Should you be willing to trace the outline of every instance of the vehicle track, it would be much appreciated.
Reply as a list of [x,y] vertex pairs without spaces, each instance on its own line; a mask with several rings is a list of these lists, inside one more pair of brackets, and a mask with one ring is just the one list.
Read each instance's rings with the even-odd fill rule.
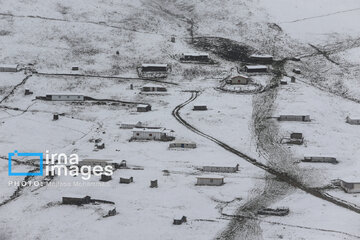
[[285,182],[292,186],[316,197],[324,200],[334,204],[338,206],[360,214],[360,207],[356,205],[341,199],[332,196],[327,193],[308,187],[303,184],[293,177],[289,175],[285,172],[282,172],[264,164],[249,156],[235,149],[223,142],[199,130],[195,127],[190,124],[180,116],[180,111],[183,107],[192,102],[198,97],[198,91],[193,91],[190,98],[185,102],[180,104],[173,109],[172,114],[176,120],[193,132],[203,137],[208,139],[228,151],[247,161],[257,167],[260,168],[273,175],[276,176],[279,181]]

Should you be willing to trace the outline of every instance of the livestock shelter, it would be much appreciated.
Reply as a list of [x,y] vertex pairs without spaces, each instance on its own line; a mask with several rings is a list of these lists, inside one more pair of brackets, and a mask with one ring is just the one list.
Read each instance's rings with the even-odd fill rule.
[[178,142],[174,142],[169,144],[169,148],[188,148],[193,149],[197,147],[196,143],[192,142],[180,141],[176,141]]
[[62,197],[62,204],[74,205],[78,205],[89,204],[91,202],[91,198],[90,196],[86,196],[84,197]]
[[350,178],[346,178],[341,180],[340,179],[340,184],[341,188],[343,188],[345,192],[350,193],[360,193],[360,181],[357,179]]
[[204,62],[208,62],[210,60],[209,55],[210,54],[204,53],[183,53],[181,56],[180,60],[183,61],[193,61]]
[[149,104],[138,104],[137,107],[137,112],[146,112],[151,111],[151,105]]
[[353,125],[360,125],[360,117],[352,118],[348,116],[346,118],[346,123]]
[[196,185],[200,185],[215,186],[220,186],[224,184],[224,177],[215,175],[208,175],[206,176],[201,176],[197,177],[197,181]]
[[125,129],[132,129],[137,127],[139,128],[144,127],[143,123],[139,121],[136,123],[122,123],[120,126],[120,128]]
[[271,55],[263,54],[265,55],[257,54],[252,54],[251,56],[250,54],[249,60],[252,62],[256,63],[271,64],[273,61],[273,56]]
[[246,65],[245,67],[245,71],[249,73],[259,73],[266,72],[268,71],[268,67],[264,65]]
[[168,64],[151,64],[145,63],[147,64],[142,64],[141,67],[141,71],[144,72],[167,72],[168,70]]
[[308,115],[280,115],[278,118],[279,121],[297,121],[310,122],[311,120],[310,121],[310,116]]
[[75,93],[49,93],[51,94],[46,94],[46,100],[57,101],[84,101],[84,96],[83,94]]
[[239,169],[239,165],[238,163],[235,167],[219,166],[203,166],[202,170],[206,172],[215,172],[230,173],[234,173],[238,171]]
[[204,104],[198,104],[193,106],[193,111],[204,111],[208,110],[206,105]]
[[17,72],[18,70],[18,65],[16,64],[0,64],[0,72]]
[[101,167],[112,166],[114,170],[115,166],[115,164],[112,160],[108,159],[84,159],[80,161],[79,161],[78,165],[79,167],[86,166],[94,167],[95,166],[103,166]]
[[124,184],[129,184],[133,182],[133,177],[120,177],[120,179],[119,183]]
[[228,84],[235,85],[247,85],[249,82],[250,78],[248,76],[242,75],[238,75],[233,77],[228,80],[227,81]]
[[156,129],[148,128],[141,128],[137,129],[134,129],[133,131],[133,135],[132,139],[139,140],[153,140],[166,141],[170,141],[175,139],[172,135],[172,134],[174,131],[169,129],[161,128],[154,128]]
[[321,163],[328,163],[337,164],[338,162],[336,158],[337,157],[329,156],[307,156],[309,155],[305,156],[304,157],[302,161],[302,162],[306,162]]
[[158,85],[147,83],[149,84],[144,85],[141,89],[142,92],[166,92],[167,90],[166,88],[160,85]]

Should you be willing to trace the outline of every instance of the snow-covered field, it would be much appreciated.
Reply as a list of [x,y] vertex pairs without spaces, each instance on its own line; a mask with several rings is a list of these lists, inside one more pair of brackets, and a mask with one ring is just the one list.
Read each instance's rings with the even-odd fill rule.
[[[331,180],[347,177],[359,178],[359,126],[345,123],[346,116],[360,116],[359,67],[359,37],[360,3],[355,0],[337,1],[333,0],[295,1],[276,0],[228,1],[213,0],[192,2],[180,0],[130,1],[52,1],[26,0],[20,1],[0,0],[0,64],[20,64],[21,68],[30,64],[35,71],[22,70],[16,73],[0,73],[0,240],[21,239],[286,239],[359,239],[360,202],[358,194],[349,194],[331,185]],[[116,164],[126,159],[129,169],[117,169],[108,183],[100,182],[98,175],[84,181],[81,177],[57,176],[41,188],[9,186],[9,181],[24,180],[22,176],[8,176],[8,152],[28,152],[76,153],[81,158],[112,159]],[[218,90],[222,80],[231,74],[239,74],[236,69],[245,64],[243,56],[253,53],[272,54],[277,61],[268,73],[252,75],[253,81],[264,87],[262,92],[242,94],[225,90],[239,90],[227,85],[224,90]],[[132,129],[120,129],[121,123],[135,123],[139,121],[150,127],[163,127],[173,130],[175,139],[196,142],[197,149],[170,150],[168,141],[131,141]],[[167,78],[153,83],[167,88],[166,94],[144,94],[139,90],[150,80],[138,79],[136,68],[140,63],[169,63],[172,70]],[[226,178],[223,186],[196,186],[196,177],[207,174],[199,170],[202,166],[234,166],[239,163],[239,171],[235,173],[216,173]],[[89,97],[114,101],[91,101],[77,102],[47,101],[35,98],[56,92],[79,93]],[[197,134],[177,121],[174,109],[194,95],[189,90],[198,92],[196,99],[180,109],[180,117],[195,128],[247,156],[242,158],[204,135]],[[217,64],[185,64],[179,62],[180,53],[206,50]],[[111,204],[61,205],[63,196],[87,196],[115,202]],[[316,164],[298,162],[308,154],[336,156],[339,164]],[[288,216],[261,216],[256,213],[261,207],[284,207],[291,209]],[[309,114],[312,122],[280,122],[273,118],[282,114]],[[348,209],[301,190],[299,186],[335,197],[346,202]],[[292,132],[303,132],[305,143],[298,146],[278,143]],[[14,172],[28,172],[37,167],[29,159],[19,158],[13,165]],[[264,165],[293,177],[297,184],[289,186],[290,181],[265,171]],[[136,112],[136,103],[152,104],[152,112]],[[294,75],[297,82],[279,86],[279,80]],[[192,111],[195,104],[207,104],[208,111]],[[134,183],[119,184],[120,177],[134,177]],[[187,216],[187,223],[173,226],[173,220]],[[100,139],[106,149],[96,149],[94,139]],[[115,207],[118,213],[114,216],[102,218]],[[150,188],[150,181],[158,179],[159,188]],[[293,74],[293,68],[301,68],[301,74]],[[302,61],[289,61],[296,56],[300,56]],[[53,114],[60,114],[59,120],[53,121]],[[32,91],[33,95],[24,95],[25,89]],[[42,176],[29,179],[42,181]],[[253,165],[247,158],[257,159]],[[79,71],[72,71],[71,67],[79,67]],[[175,44],[169,40],[175,35]]]

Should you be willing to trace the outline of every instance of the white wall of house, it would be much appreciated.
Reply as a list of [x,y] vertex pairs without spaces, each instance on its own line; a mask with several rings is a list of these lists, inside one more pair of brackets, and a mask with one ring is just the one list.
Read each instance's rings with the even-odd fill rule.
[[82,95],[71,95],[73,94],[69,95],[63,94],[62,95],[58,94],[51,94],[51,100],[54,101],[84,101],[84,96]]
[[219,186],[223,184],[224,184],[224,178],[197,178],[197,185],[202,185],[215,186]]

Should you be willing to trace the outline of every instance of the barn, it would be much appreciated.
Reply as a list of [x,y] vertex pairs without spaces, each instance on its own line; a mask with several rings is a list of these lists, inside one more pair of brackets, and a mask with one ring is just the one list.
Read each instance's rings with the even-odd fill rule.
[[198,104],[193,106],[193,111],[206,111],[207,110],[207,106],[204,104]]
[[215,186],[220,186],[224,184],[224,177],[215,175],[207,175],[205,176],[201,176],[197,177],[197,181],[196,185],[202,186],[200,185]]
[[167,90],[166,88],[160,85],[150,84],[151,83],[144,85],[141,89],[142,92],[166,92]]
[[16,64],[0,64],[0,72],[17,72],[18,70],[18,65]]
[[149,104],[138,104],[137,107],[137,112],[146,112],[151,111],[151,105]]
[[90,167],[99,166],[103,166],[101,167],[109,166],[109,165],[114,167],[115,165],[112,160],[108,159],[84,159],[80,161],[79,161],[78,165],[79,167],[84,166],[92,166]]
[[360,193],[360,181],[357,179],[350,178],[346,178],[341,180],[340,179],[340,184],[341,188],[343,188],[345,192],[350,193]]
[[280,115],[278,118],[279,121],[297,121],[310,122],[311,120],[310,121],[310,116],[308,115]]
[[142,64],[141,67],[142,72],[167,72],[168,70],[168,64]]
[[238,171],[239,169],[239,165],[238,163],[235,167],[219,166],[203,166],[202,170],[206,172],[215,172],[230,173],[234,173]]
[[180,59],[180,60],[185,61],[194,61],[203,62],[207,62],[211,59],[209,59],[209,54],[205,53],[183,53]]
[[62,197],[62,204],[74,205],[78,205],[89,204],[91,202],[91,198],[90,196],[86,196],[84,197]]
[[227,81],[228,84],[237,85],[247,85],[249,82],[250,78],[248,76],[242,75],[237,75],[239,76],[235,76],[231,78]]
[[265,55],[257,54],[251,54],[249,58],[251,62],[257,63],[270,64],[271,64],[273,60],[273,56],[271,55],[263,54]]
[[138,121],[137,123],[122,123],[120,126],[121,129],[132,129],[137,127],[141,128],[139,127],[144,127],[144,124],[142,122]]
[[197,147],[196,143],[192,142],[180,141],[176,141],[178,142],[174,142],[169,144],[169,148],[188,148],[193,149]]
[[46,98],[47,100],[56,101],[84,101],[84,96],[83,94],[73,93],[52,93],[50,94],[46,94]]
[[268,71],[268,67],[264,65],[246,65],[245,67],[245,71],[249,73],[257,73],[266,72]]
[[360,117],[355,117],[357,118],[353,117],[352,118],[348,116],[346,118],[346,123],[353,125],[360,125]]
[[175,139],[172,135],[172,134],[174,131],[169,129],[161,128],[154,128],[156,129],[148,128],[139,128],[133,130],[133,135],[132,139],[139,140],[155,140],[166,141],[170,141]]
[[304,156],[303,160],[301,161],[304,162],[321,163],[328,163],[337,164],[338,162],[336,158],[337,157],[329,156]]

